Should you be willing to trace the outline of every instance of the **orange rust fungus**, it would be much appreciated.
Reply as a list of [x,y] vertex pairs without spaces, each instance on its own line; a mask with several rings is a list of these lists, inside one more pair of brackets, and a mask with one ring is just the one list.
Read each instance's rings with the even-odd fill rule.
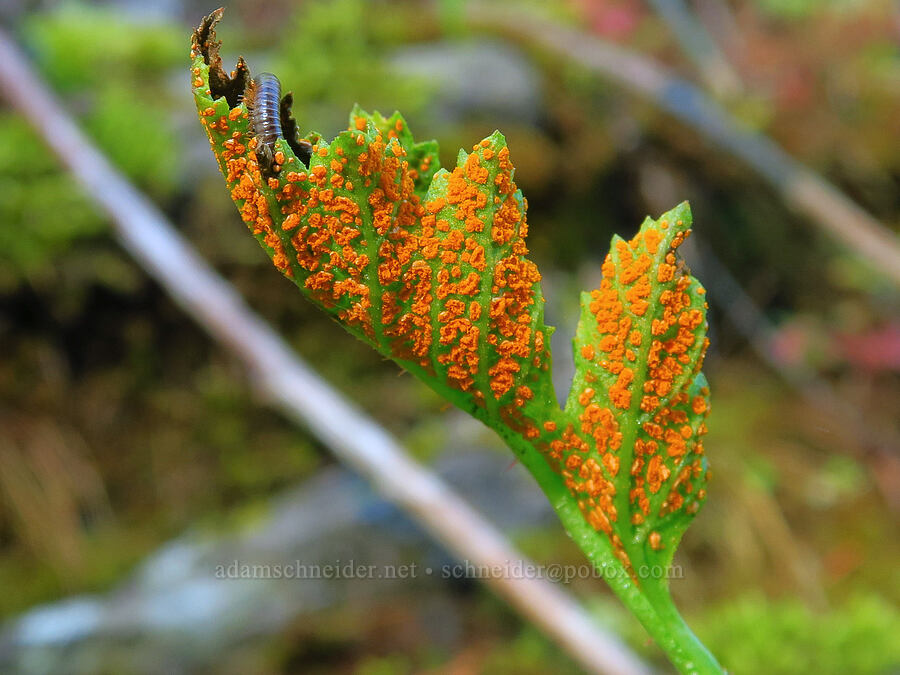
[[[394,358],[437,377],[468,396],[473,405],[497,414],[509,428],[536,443],[559,473],[589,524],[607,535],[618,558],[631,570],[620,526],[646,522],[654,508],[662,513],[695,506],[702,497],[702,416],[708,412],[707,391],[685,393],[707,342],[698,336],[704,320],[700,287],[678,267],[674,252],[687,235],[664,221],[646,228],[629,242],[618,240],[603,263],[601,285],[588,296],[590,338],[580,348],[582,374],[570,424],[543,419],[531,412],[545,407],[547,392],[540,378],[549,368],[549,335],[541,321],[540,272],[528,258],[526,204],[515,184],[509,150],[497,135],[483,140],[451,172],[440,171],[429,190],[428,181],[437,167],[436,157],[414,146],[402,120],[355,114],[348,130],[329,144],[315,139],[309,169],[279,150],[273,164],[287,169],[271,177],[261,173],[244,105],[228,109],[220,100],[200,113],[242,218],[264,246],[276,266],[357,333]],[[647,537],[656,551],[661,538],[654,530]],[[640,414],[640,425],[628,419]]]
[[575,442],[561,439],[550,443],[550,456],[556,455],[571,474],[568,486],[579,500],[586,517],[594,527],[610,534],[615,513],[601,506],[594,493],[597,484],[578,481],[573,470],[588,471],[592,461],[600,464],[608,481],[618,474],[624,425],[632,426],[631,415],[640,414],[645,420],[632,432],[633,454],[628,468],[631,484],[627,500],[635,506],[629,522],[641,525],[656,507],[667,513],[683,507],[689,495],[693,506],[699,493],[692,482],[702,475],[702,467],[697,458],[704,452],[700,438],[706,426],[689,421],[708,412],[705,389],[698,397],[683,393],[699,370],[707,341],[701,337],[704,320],[700,288],[692,278],[679,270],[674,252],[690,232],[675,230],[665,219],[657,225],[647,225],[631,241],[616,240],[603,264],[600,286],[590,293],[586,306],[593,318],[579,354],[589,364],[580,366],[582,381],[605,388],[597,397],[592,388],[577,391],[576,400],[581,409],[579,437],[589,444],[587,450]]
[[[534,286],[541,279],[536,268],[526,257],[524,215],[515,197],[515,187],[511,180],[511,167],[504,164],[508,153],[493,151],[491,139],[485,139],[447,178],[446,196],[424,204],[423,230],[420,236],[422,254],[427,259],[439,258],[445,267],[437,274],[435,294],[442,309],[437,315],[442,344],[449,348],[438,355],[438,363],[453,365],[448,370],[450,384],[465,391],[486,372],[488,385],[495,399],[500,399],[512,391],[517,381],[532,367],[531,358],[543,352],[543,337],[530,329],[534,303]],[[478,238],[493,215],[490,235],[496,248],[492,270],[488,268],[487,252]],[[473,296],[490,290],[491,298],[486,315]],[[488,185],[491,176],[500,203],[489,212],[491,189]],[[484,335],[490,346],[487,364],[483,364],[480,343]],[[470,297],[467,314],[456,302]],[[520,387],[516,392],[516,402],[526,402]]]
[[644,234],[644,243],[647,250],[651,255],[656,255],[662,237],[660,232],[654,228],[648,228]]
[[610,399],[616,407],[625,410],[629,409],[631,405],[631,391],[629,387],[634,378],[634,371],[630,368],[622,368],[614,385],[610,387],[609,394]]
[[661,540],[661,536],[657,531],[652,531],[648,537],[648,541],[650,545],[653,550],[658,551],[662,550],[663,546]]
[[650,460],[647,469],[647,482],[651,493],[656,494],[661,488],[663,483],[668,479],[671,472],[664,462],[660,455],[653,455]]

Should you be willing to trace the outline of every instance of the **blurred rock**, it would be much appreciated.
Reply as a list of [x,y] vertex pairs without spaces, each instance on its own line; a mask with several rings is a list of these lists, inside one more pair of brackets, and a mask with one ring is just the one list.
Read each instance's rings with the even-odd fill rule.
[[427,79],[438,92],[432,104],[432,117],[443,122],[456,122],[474,114],[511,121],[535,123],[543,106],[541,100],[541,83],[539,73],[525,56],[509,45],[497,42],[469,42],[465,43],[436,43],[407,47],[396,52],[390,60],[391,67],[405,76],[415,76]]
[[[276,633],[298,617],[330,607],[361,603],[412,588],[419,592],[455,581],[441,579],[440,568],[453,561],[398,509],[377,497],[363,481],[341,468],[328,469],[297,488],[273,500],[268,512],[242,531],[218,537],[200,531],[187,533],[150,556],[127,582],[106,594],[75,597],[37,608],[8,623],[0,634],[0,671],[23,673],[184,673],[214,666],[233,646]],[[554,519],[545,498],[520,465],[511,465],[509,455],[481,450],[445,454],[437,463],[437,471],[478,509],[505,530],[545,524]],[[452,634],[458,621],[451,604],[443,603],[440,607],[442,632]],[[461,416],[450,434],[471,439],[474,429]]]

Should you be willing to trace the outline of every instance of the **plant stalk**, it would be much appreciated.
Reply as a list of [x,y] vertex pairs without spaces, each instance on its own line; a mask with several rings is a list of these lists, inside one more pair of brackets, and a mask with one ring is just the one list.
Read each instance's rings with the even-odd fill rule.
[[535,448],[522,438],[508,434],[502,434],[550,500],[568,534],[585,554],[613,591],[633,614],[680,672],[686,675],[721,675],[725,672],[712,654],[693,633],[678,611],[671,597],[666,579],[643,579],[638,586],[614,553],[610,542],[605,534],[594,529],[585,519],[571,493],[567,490],[560,477]]

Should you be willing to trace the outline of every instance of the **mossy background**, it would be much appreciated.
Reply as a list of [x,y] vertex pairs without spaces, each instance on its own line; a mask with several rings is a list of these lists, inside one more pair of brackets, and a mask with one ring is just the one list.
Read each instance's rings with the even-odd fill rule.
[[[803,368],[826,380],[862,424],[884,429],[896,453],[900,402],[900,296],[884,279],[791,212],[761,180],[646,103],[567,63],[490,36],[443,24],[424,2],[231,2],[221,29],[226,67],[243,53],[254,72],[272,70],[295,95],[295,115],[303,128],[336,134],[355,101],[367,109],[402,110],[417,139],[438,138],[447,165],[458,151],[499,127],[507,136],[520,185],[529,201],[530,247],[545,277],[548,323],[574,331],[578,291],[594,284],[612,233],[631,236],[643,218],[690,198],[697,233],[773,323],[783,368]],[[261,404],[238,364],[208,339],[118,246],[108,226],[21,118],[0,106],[0,570],[0,618],[79,592],[110,589],[158,546],[190,528],[224,531],[283,491],[335,462],[322,445]],[[713,390],[707,447],[712,467],[710,498],[681,546],[685,577],[672,584],[677,601],[708,645],[733,673],[888,673],[900,668],[896,513],[899,485],[868,449],[755,356],[752,343],[712,304],[712,348],[705,368]],[[190,29],[213,7],[192,3],[153,10],[115,1],[104,6],[25,2],[2,9],[17,36],[74,116],[124,173],[149,194],[211,263],[329,380],[430,462],[454,435],[442,401],[314,310],[269,266],[229,201],[189,97],[187,54]],[[727,4],[743,42],[732,51],[745,85],[742,97],[726,104],[736,116],[773,137],[796,157],[834,182],[891,228],[900,225],[900,147],[897,143],[900,73],[896,7],[885,0],[821,3],[736,0]],[[565,656],[486,591],[474,585],[445,587],[444,598],[468,618],[453,645],[417,641],[416,587],[372,611],[347,603],[236,654],[223,654],[217,672],[578,672]],[[581,0],[557,5],[562,18],[695,77],[665,24],[643,2]],[[489,55],[517,76],[518,90],[492,95],[489,75],[444,68],[426,74],[411,65],[429,55],[466,54]],[[572,583],[603,620],[651,659],[661,658],[598,580]],[[582,562],[559,528],[542,525],[514,535],[523,549],[540,562]],[[715,287],[716,275],[697,270],[705,287]],[[570,363],[570,354],[556,350],[557,363]]]

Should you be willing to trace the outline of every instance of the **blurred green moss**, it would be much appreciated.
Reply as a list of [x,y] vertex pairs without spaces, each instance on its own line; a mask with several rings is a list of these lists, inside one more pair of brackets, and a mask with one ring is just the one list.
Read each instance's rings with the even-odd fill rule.
[[[900,643],[895,639],[900,632],[900,613],[895,606],[873,591],[858,590],[822,611],[814,610],[796,596],[774,599],[756,591],[742,594],[691,614],[690,621],[699,636],[729,672],[735,675],[794,675],[798,673],[815,673],[819,675],[884,675],[895,672],[900,663]],[[658,648],[649,641],[643,629],[608,594],[589,599],[589,606],[602,625],[617,632],[646,658],[665,663]]]
[[36,134],[20,117],[7,113],[0,113],[0,192],[3,196],[0,203],[0,256],[7,263],[0,267],[0,288],[8,288],[16,283],[20,275],[31,275],[39,273],[78,239],[96,235],[104,230],[104,221],[95,214],[71,177],[60,169],[49,152],[44,148]]
[[[173,24],[137,23],[114,11],[77,4],[66,4],[52,11],[30,15],[22,30],[24,40],[39,69],[97,144],[125,174],[158,200],[171,197],[179,181],[180,148],[174,128],[169,77],[184,62],[184,30]],[[105,221],[38,137],[21,118],[11,113],[0,113],[0,212],[0,257],[5,263],[0,279],[0,287],[10,288],[23,278],[33,279],[55,273],[60,265],[59,257],[78,241],[104,233]]]
[[107,156],[123,173],[139,185],[152,196],[164,198],[172,194],[178,179],[179,160],[181,153],[166,110],[154,104],[145,96],[137,97],[132,84],[115,80],[98,90],[93,110],[84,120],[85,129],[105,152]]
[[304,3],[296,10],[273,52],[276,56],[269,69],[278,74],[284,87],[295,91],[293,112],[302,129],[317,129],[329,136],[346,127],[348,112],[354,102],[369,110],[378,110],[386,114],[400,109],[408,120],[421,113],[430,96],[431,88],[426,79],[399,75],[391,70],[386,58],[391,48],[404,43],[414,8],[384,6],[382,11],[377,11],[376,6],[364,0],[317,0]]
[[407,656],[400,654],[381,657],[366,657],[354,670],[354,675],[399,675],[414,672],[410,659]]
[[158,89],[161,77],[173,66],[183,65],[186,55],[184,29],[173,23],[147,22],[130,19],[123,13],[110,8],[103,8],[84,3],[68,2],[56,7],[52,11],[31,15],[24,27],[24,37],[44,75],[58,92],[88,95],[110,82],[130,82],[134,91],[143,86]]
[[[181,155],[172,117],[174,103],[171,78],[183,66],[185,55],[183,28],[174,23],[138,21],[112,9],[99,8],[79,3],[67,3],[49,12],[32,15],[24,26],[23,35],[43,76],[48,80],[99,146],[126,175],[154,197],[163,198],[171,194],[178,181],[178,159]],[[23,154],[28,152],[28,147],[19,149]],[[19,161],[28,162],[23,155]]]
[[813,14],[831,11],[849,11],[862,4],[859,0],[756,0],[756,4],[765,12],[775,17],[797,21],[810,18]]
[[816,673],[820,675],[877,675],[895,672],[900,665],[900,614],[896,607],[874,593],[859,593],[823,612],[813,611],[797,599],[770,600],[760,594],[752,594],[729,602],[696,618],[696,631],[730,673],[737,675],[763,673],[770,675],[792,675],[796,673]]

